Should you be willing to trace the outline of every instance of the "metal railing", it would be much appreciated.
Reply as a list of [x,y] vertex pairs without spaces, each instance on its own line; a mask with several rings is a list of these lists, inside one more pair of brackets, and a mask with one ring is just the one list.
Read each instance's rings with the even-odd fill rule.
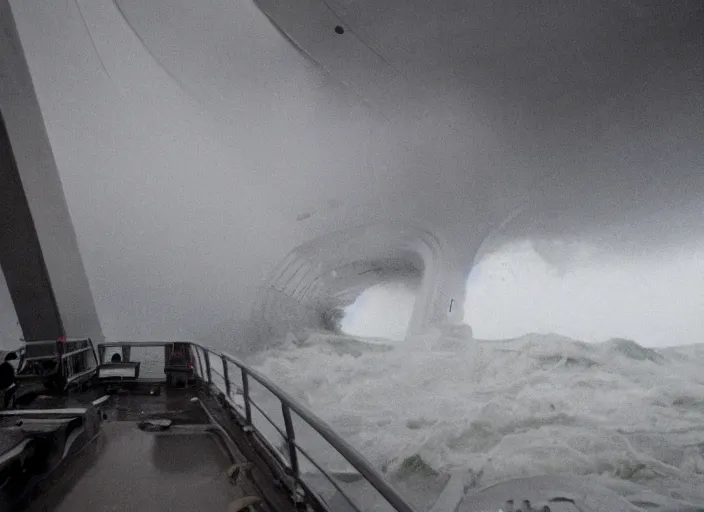
[[[80,338],[70,339],[62,338],[57,340],[43,340],[26,343],[20,350],[16,351],[20,357],[20,362],[17,376],[21,379],[49,379],[53,378],[64,379],[63,386],[79,385],[90,378],[96,371],[99,363],[92,340],[88,338]],[[50,366],[41,366],[47,362]]]
[[[276,448],[254,425],[252,419],[252,408],[256,409],[282,437],[287,447],[289,471],[296,484],[307,490],[311,487],[304,481],[300,470],[298,458],[300,452],[323,476],[355,511],[361,512],[360,508],[330,473],[323,468],[297,441],[291,412],[293,412],[320,436],[360,474],[379,494],[394,509],[399,512],[416,512],[413,508],[360,453],[344,440],[328,425],[316,415],[298,402],[266,376],[258,372],[236,357],[227,353],[220,353],[193,342],[175,342],[188,344],[192,347],[195,360],[191,361],[200,377],[210,385],[224,393],[230,406],[241,418],[245,428],[257,433],[268,450],[277,457],[280,463],[286,464],[279,454]],[[255,381],[279,400],[285,428],[280,428],[276,423],[252,397],[250,378]],[[127,346],[136,347],[165,346],[171,344],[163,342],[151,343],[118,342],[103,345],[112,347]],[[241,391],[243,402],[243,415],[238,405],[232,400],[234,388]],[[222,374],[212,366],[211,356],[222,362]],[[232,378],[234,367],[241,373],[241,388]],[[213,376],[221,377],[225,389],[219,387]]]
[[[366,459],[336,433],[325,422],[299,403],[269,379],[230,354],[224,353],[220,355],[226,368],[228,362],[238,367],[242,374],[242,385],[245,408],[246,420],[251,425],[251,405],[255,406],[264,416],[264,411],[253,402],[249,393],[248,380],[250,376],[280,400],[285,426],[285,432],[281,432],[288,446],[290,462],[294,478],[299,481],[300,477],[297,456],[297,449],[327,479],[355,510],[360,510],[349,496],[344,492],[334,478],[317,463],[296,441],[291,412],[292,410],[335,449],[348,463],[352,465],[367,482],[398,512],[413,512],[413,509],[403,498]],[[267,418],[272,425],[279,430],[271,419]]]

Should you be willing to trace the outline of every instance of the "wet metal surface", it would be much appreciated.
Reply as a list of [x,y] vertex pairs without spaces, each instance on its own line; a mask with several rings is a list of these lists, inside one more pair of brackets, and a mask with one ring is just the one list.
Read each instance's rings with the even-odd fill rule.
[[[231,462],[213,435],[206,433],[187,433],[175,435],[163,435],[140,431],[135,422],[108,422],[103,425],[103,443],[91,468],[81,476],[54,509],[58,512],[92,511],[96,512],[159,511],[226,511],[230,501],[242,496],[240,490],[229,482],[226,472]],[[39,507],[34,510],[53,510]]]
[[[88,443],[82,444],[53,471],[43,476],[41,484],[31,488],[22,503],[17,502],[14,509],[29,512],[121,512],[186,510],[191,511],[227,511],[232,501],[251,495],[265,500],[259,507],[263,511],[286,511],[292,509],[292,503],[276,477],[260,465],[261,461],[250,448],[248,438],[220,407],[216,399],[195,389],[167,388],[152,381],[128,384],[118,391],[102,387],[63,397],[40,395],[27,405],[25,414],[42,415],[36,409],[60,408],[65,412],[87,410],[64,408],[81,405],[103,419],[98,436],[91,433]],[[248,461],[257,463],[251,471],[247,471],[232,482],[226,472],[234,464]],[[140,431],[139,424],[146,420],[159,420],[170,425],[166,430],[157,432]],[[214,424],[204,408],[205,403],[209,404],[224,429]]]
[[177,389],[161,387],[157,396],[149,395],[149,391],[155,386],[147,386],[128,394],[113,394],[103,407],[110,421],[139,421],[147,419],[170,419],[175,424],[202,424],[210,422],[199,402],[190,401],[197,393],[192,389]]
[[[140,421],[145,419],[162,418],[169,418],[176,424],[203,424],[209,421],[200,404],[190,400],[197,395],[196,390],[189,388],[177,389],[165,387],[159,384],[141,384],[128,391],[108,394],[108,399],[103,401],[99,406],[107,414],[110,421]],[[102,399],[106,396],[106,390],[102,388],[95,388],[84,391],[79,394],[72,394],[61,396],[52,396],[45,394],[45,389],[34,393],[35,397],[20,407],[26,409],[49,409],[85,407],[95,400]],[[157,390],[156,394],[150,394],[153,390]]]
[[[62,409],[79,406],[88,407],[95,399],[99,402],[96,406],[104,417],[98,437],[54,472],[34,494],[34,499],[26,510],[33,512],[59,511],[64,512],[84,511],[88,512],[169,511],[177,510],[200,511],[226,511],[230,502],[243,496],[240,489],[230,481],[226,473],[232,462],[222,440],[209,430],[209,420],[198,400],[192,400],[196,393],[195,389],[168,389],[150,382],[107,394],[104,387],[66,396],[39,395],[25,406],[30,409]],[[140,421],[150,419],[169,419],[172,426],[163,433],[145,432],[137,428]]]

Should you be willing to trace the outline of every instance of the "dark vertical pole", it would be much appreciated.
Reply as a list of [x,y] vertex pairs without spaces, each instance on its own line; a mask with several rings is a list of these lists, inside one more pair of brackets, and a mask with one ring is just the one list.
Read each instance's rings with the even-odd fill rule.
[[204,357],[206,365],[206,373],[209,385],[210,384],[212,383],[211,364],[210,366],[209,352],[208,350],[204,350]]
[[196,360],[198,367],[198,371],[201,378],[202,381],[205,377],[204,365],[203,365],[201,353],[203,351],[198,347],[194,347],[194,351]]
[[252,426],[252,420],[251,407],[249,399],[249,381],[247,372],[245,368],[241,368],[243,388],[243,394],[245,405],[245,417],[247,426]]
[[10,294],[26,341],[55,340],[65,334],[73,338],[90,338],[99,343],[104,339],[61,181],[23,46],[9,0],[0,0],[0,107],[3,124],[0,135],[0,218],[2,222],[0,233],[0,255]]
[[3,116],[0,110],[0,263],[25,341],[57,340],[64,335],[64,330],[37,234],[23,186]]
[[225,380],[226,392],[228,398],[232,397],[231,396],[231,385],[229,375],[228,361],[225,357],[221,355],[221,357],[223,368],[223,376]]
[[295,444],[295,435],[290,410],[286,404],[282,403],[282,410],[285,426],[287,438],[286,440],[288,445],[291,468],[292,473],[297,483],[299,480],[299,469],[297,455],[297,450]]

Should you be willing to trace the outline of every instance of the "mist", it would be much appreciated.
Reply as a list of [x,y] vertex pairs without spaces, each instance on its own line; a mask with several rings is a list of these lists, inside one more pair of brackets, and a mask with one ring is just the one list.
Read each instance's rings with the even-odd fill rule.
[[384,338],[396,341],[402,341],[407,332],[415,299],[415,291],[402,283],[396,283],[373,286],[363,292],[352,305],[346,308],[342,324],[342,331],[347,334],[355,336]]
[[[166,339],[200,337],[225,320],[238,329],[252,309],[261,286],[287,254],[299,244],[335,230],[393,219],[421,219],[445,233],[468,270],[481,241],[509,216],[520,211],[502,230],[498,243],[530,260],[536,258],[520,242],[528,239],[547,266],[533,260],[534,281],[517,280],[504,291],[495,282],[507,280],[486,259],[470,277],[467,317],[477,336],[506,336],[525,330],[556,330],[593,339],[615,335],[648,337],[644,344],[667,343],[667,335],[622,321],[597,327],[607,312],[593,305],[580,317],[553,318],[557,299],[575,296],[561,290],[580,290],[584,302],[605,304],[634,319],[660,296],[662,329],[669,325],[679,299],[662,277],[643,298],[623,299],[639,287],[635,275],[665,275],[667,255],[678,247],[698,248],[704,236],[704,127],[701,23],[704,11],[699,2],[594,5],[540,2],[534,12],[501,2],[474,3],[470,14],[462,2],[396,4],[356,2],[354,9],[331,2],[355,31],[313,52],[301,52],[249,1],[205,0],[195,10],[187,0],[143,3],[131,0],[58,2],[36,0],[12,4],[101,321],[107,338]],[[374,73],[361,73],[353,83],[321,64],[335,58],[353,70],[362,61],[341,59],[342,51],[370,51],[379,52],[391,77],[380,89]],[[591,274],[570,267],[578,258],[570,247],[583,242],[600,254]],[[611,286],[605,298],[596,290],[619,280],[629,284],[618,290]],[[525,305],[532,285],[540,313]],[[694,287],[685,282],[689,303],[697,304]],[[601,284],[589,292],[577,285],[582,280]],[[679,261],[694,273],[693,263],[682,254]],[[351,314],[349,326],[366,324]],[[398,333],[399,320],[385,330]],[[693,319],[685,323],[698,336]],[[551,285],[540,289],[537,276]],[[378,316],[401,318],[392,311]]]
[[656,347],[691,344],[704,342],[704,265],[704,242],[696,247],[685,247],[652,255],[648,258],[626,257],[619,260],[600,258],[595,249],[584,245],[568,266],[560,267],[543,259],[530,242],[524,242],[505,247],[502,251],[488,256],[475,267],[468,281],[464,320],[471,325],[476,337],[488,339],[517,337],[527,333],[557,333],[583,341],[598,342],[617,337],[631,339],[642,345]]
[[[468,279],[464,319],[477,339],[511,339],[530,333],[563,335],[580,341],[601,342],[614,338],[627,338],[650,348],[704,343],[704,243],[640,257],[616,259],[585,243],[572,243],[562,251],[567,257],[548,260],[542,254],[555,256],[559,251],[538,251],[535,242],[521,241],[506,245],[484,257],[474,268]],[[396,340],[403,340],[413,302],[413,292],[401,285],[381,285],[367,289],[348,310],[342,324],[344,333],[365,337],[383,337]]]

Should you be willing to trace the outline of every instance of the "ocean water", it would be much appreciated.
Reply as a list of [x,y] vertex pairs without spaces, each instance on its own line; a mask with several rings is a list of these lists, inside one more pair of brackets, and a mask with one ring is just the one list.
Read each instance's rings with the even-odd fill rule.
[[[595,345],[555,335],[527,335],[516,339],[492,341],[477,340],[446,332],[435,331],[401,342],[355,338],[314,332],[303,342],[291,340],[252,356],[251,363],[327,422],[387,476],[421,510],[429,509],[452,473],[462,473],[469,491],[512,478],[539,475],[574,475],[594,478],[645,509],[690,504],[704,506],[704,344],[653,350],[629,340],[613,340]],[[351,471],[344,461],[319,444],[317,436],[297,428],[298,441],[327,468],[341,474]],[[280,410],[254,389],[263,407],[280,421]]]

